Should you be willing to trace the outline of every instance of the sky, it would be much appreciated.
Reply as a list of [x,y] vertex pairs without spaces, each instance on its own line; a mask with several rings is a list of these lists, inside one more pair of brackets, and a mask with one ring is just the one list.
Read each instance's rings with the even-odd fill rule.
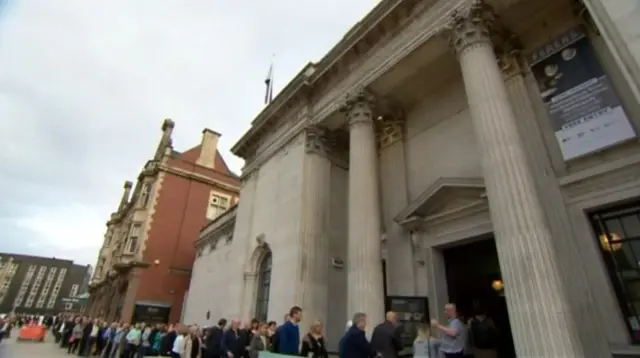
[[173,141],[175,150],[185,150],[200,143],[202,129],[206,127],[223,133],[218,147],[232,170],[239,173],[243,163],[229,151],[264,105],[264,80],[273,59],[275,94],[309,61],[317,61],[360,19],[380,0],[271,0],[267,1],[193,0],[138,0],[86,1],[0,0],[0,251],[70,259],[82,264],[94,265],[110,213],[117,207],[125,180],[135,180],[142,166],[155,152],[163,119],[172,118],[176,124]]

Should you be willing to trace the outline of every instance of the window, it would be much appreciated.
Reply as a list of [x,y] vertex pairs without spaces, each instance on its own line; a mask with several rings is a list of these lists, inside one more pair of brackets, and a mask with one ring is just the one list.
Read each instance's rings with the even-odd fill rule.
[[78,284],[73,284],[70,291],[69,296],[70,297],[74,297],[78,294],[79,286]]
[[40,296],[42,297],[39,297],[37,302],[36,303],[36,308],[43,308],[45,301],[44,297]]
[[272,255],[270,251],[266,252],[259,265],[257,294],[256,311],[255,318],[262,322],[267,320],[269,300],[272,265]]
[[150,198],[152,186],[150,184],[146,183],[142,185],[139,202],[139,207],[142,208],[146,208],[148,204]]
[[138,223],[134,223],[131,227],[128,243],[126,247],[126,252],[129,253],[134,253],[137,251],[141,230],[142,225]]
[[622,313],[627,318],[626,323],[632,339],[635,344],[640,344],[640,201],[630,205],[622,206],[592,214],[591,220],[602,255],[617,295]]
[[228,196],[224,196],[216,193],[212,191],[210,195],[209,204],[207,211],[207,217],[209,220],[213,220],[219,216],[226,211],[229,207],[230,199]]

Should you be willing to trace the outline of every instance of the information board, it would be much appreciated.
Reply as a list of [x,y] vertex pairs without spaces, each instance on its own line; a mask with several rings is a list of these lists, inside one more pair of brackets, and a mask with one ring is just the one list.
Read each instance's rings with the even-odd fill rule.
[[417,328],[421,325],[428,323],[430,319],[428,305],[428,297],[395,296],[386,296],[386,311],[392,311],[396,312],[398,321],[402,324],[402,340],[404,347],[412,347],[417,334]]

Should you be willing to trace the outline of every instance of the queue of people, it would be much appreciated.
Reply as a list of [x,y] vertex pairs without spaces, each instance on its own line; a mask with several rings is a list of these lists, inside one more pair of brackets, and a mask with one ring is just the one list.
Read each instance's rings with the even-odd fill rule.
[[[107,322],[89,317],[64,314],[54,317],[41,317],[37,322],[48,327],[57,344],[69,354],[84,357],[117,358],[140,358],[152,356],[179,358],[258,358],[263,350],[286,355],[316,358],[329,358],[327,343],[323,334],[323,324],[319,321],[314,321],[302,336],[299,327],[303,313],[301,307],[293,306],[285,316],[282,324],[278,325],[275,321],[261,322],[255,319],[245,323],[238,319],[220,319],[216,326],[200,328],[196,325],[182,325]],[[447,322],[441,323],[434,319],[428,324],[418,327],[413,349],[413,358],[456,358],[461,357],[496,358],[497,331],[491,320],[479,311],[466,323],[459,317],[454,304],[446,304],[444,313]],[[367,317],[366,313],[356,313],[346,326],[344,335],[339,343],[339,358],[398,358],[405,348],[401,338],[403,329],[394,312],[386,312],[385,321],[375,326],[370,340],[366,337]],[[0,319],[0,342],[11,330],[11,326],[29,323],[29,317]],[[37,320],[32,317],[31,324]]]

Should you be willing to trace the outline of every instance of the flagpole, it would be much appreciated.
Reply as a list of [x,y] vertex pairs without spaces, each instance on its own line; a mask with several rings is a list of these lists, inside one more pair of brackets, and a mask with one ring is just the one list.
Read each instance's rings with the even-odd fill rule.
[[265,82],[265,96],[264,101],[265,105],[267,105],[271,103],[273,99],[273,77],[274,65],[274,61],[275,53],[272,57],[272,59]]

